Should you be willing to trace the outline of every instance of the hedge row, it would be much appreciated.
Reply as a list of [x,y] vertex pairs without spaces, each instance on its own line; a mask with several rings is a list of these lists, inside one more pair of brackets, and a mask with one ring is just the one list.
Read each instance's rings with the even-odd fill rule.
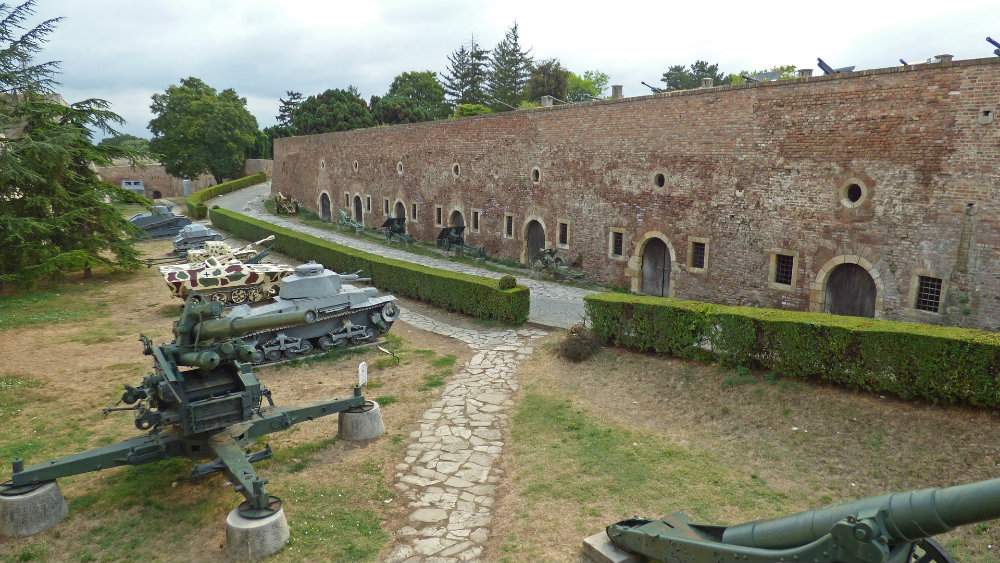
[[943,327],[863,318],[746,307],[736,307],[616,293],[587,295],[584,305],[594,332],[606,343],[678,357],[717,360],[729,367],[742,366],[771,370],[777,375],[795,378],[815,378],[854,389],[894,394],[905,399],[920,397],[931,401],[1000,407],[1000,334],[954,327]]
[[275,234],[275,247],[282,252],[301,260],[314,260],[333,270],[341,272],[363,271],[363,275],[371,278],[378,287],[396,294],[431,302],[452,311],[459,311],[480,318],[496,320],[509,323],[522,323],[527,319],[529,308],[529,289],[521,285],[505,290],[498,287],[499,280],[490,278],[446,271],[383,257],[353,249],[226,210],[216,208],[211,211],[210,218],[214,225],[247,239],[256,240]]
[[219,195],[227,193],[252,185],[264,182],[267,178],[266,173],[259,173],[250,176],[218,184],[214,186],[197,191],[189,195],[186,199],[186,204],[188,212],[188,217],[193,220],[204,218],[207,214],[207,208],[204,202]]

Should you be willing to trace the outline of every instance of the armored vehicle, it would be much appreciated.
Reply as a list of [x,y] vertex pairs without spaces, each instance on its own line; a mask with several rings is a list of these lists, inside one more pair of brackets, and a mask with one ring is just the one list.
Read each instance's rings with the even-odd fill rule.
[[238,261],[245,264],[258,263],[270,251],[271,246],[263,251],[257,251],[254,247],[274,239],[274,235],[271,236],[249,244],[241,248],[236,248],[220,241],[207,241],[202,249],[188,251],[187,256],[188,262],[194,263],[206,260],[210,257],[214,257],[220,264],[230,264]]
[[197,299],[220,302],[224,304],[237,304],[257,302],[271,296],[284,277],[292,274],[294,270],[291,266],[271,264],[245,264],[235,260],[225,263],[211,255],[202,262],[174,265],[160,266],[159,270],[173,295],[185,300],[193,293],[197,295]]
[[344,275],[324,268],[321,264],[309,263],[295,267],[295,273],[282,279],[278,295],[272,301],[252,308],[248,304],[235,307],[227,314],[226,319],[241,320],[258,316],[299,311],[312,311],[315,319],[306,325],[258,331],[244,339],[256,348],[257,352],[254,358],[255,363],[279,361],[282,357],[293,357],[310,353],[374,340],[389,329],[400,313],[392,295],[377,296],[377,289],[372,287],[357,287],[343,282],[367,282],[371,278],[360,278],[357,273]]
[[129,221],[144,231],[152,238],[161,238],[175,235],[185,226],[191,224],[190,220],[183,216],[177,216],[172,213],[172,206],[156,205],[151,213],[142,213],[132,216]]
[[222,241],[224,237],[218,232],[203,225],[195,223],[191,223],[183,227],[173,239],[174,253],[182,256],[193,250],[203,248],[208,241]]

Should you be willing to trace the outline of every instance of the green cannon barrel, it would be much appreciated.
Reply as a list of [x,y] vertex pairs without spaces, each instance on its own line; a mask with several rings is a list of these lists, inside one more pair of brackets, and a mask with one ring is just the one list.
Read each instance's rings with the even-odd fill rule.
[[850,516],[864,516],[873,514],[881,509],[885,510],[884,518],[891,541],[912,541],[949,531],[960,526],[1000,518],[1000,478],[946,488],[931,488],[878,496],[768,520],[762,520],[726,528],[721,541],[726,544],[773,549],[789,548],[804,545],[829,533],[834,524]]
[[197,335],[200,339],[225,338],[240,336],[253,332],[288,326],[295,326],[310,323],[316,319],[314,311],[295,311],[284,313],[273,313],[250,317],[224,318],[205,320],[193,326],[192,335]]

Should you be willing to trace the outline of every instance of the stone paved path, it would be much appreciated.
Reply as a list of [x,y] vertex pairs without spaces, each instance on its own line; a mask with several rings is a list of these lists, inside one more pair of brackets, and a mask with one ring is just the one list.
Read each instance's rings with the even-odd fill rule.
[[[494,278],[498,278],[504,274],[469,265],[432,257],[419,255],[373,242],[359,239],[322,229],[303,225],[294,220],[268,213],[262,203],[270,197],[270,181],[259,185],[250,187],[222,196],[207,203],[209,207],[215,205],[323,239],[378,255],[446,270]],[[583,297],[595,291],[519,276],[518,282],[528,287],[532,295],[528,321],[545,326],[567,328],[582,321],[584,316]]]
[[457,328],[404,308],[400,317],[411,325],[465,342],[477,352],[445,386],[441,398],[421,416],[420,430],[412,432],[404,461],[396,466],[396,489],[410,509],[407,523],[398,532],[387,562],[431,561],[450,562],[480,560],[485,542],[489,538],[496,485],[502,475],[497,463],[503,448],[503,429],[508,421],[508,411],[513,405],[511,394],[519,388],[514,376],[518,367],[533,351],[532,342],[548,333],[537,329],[491,331]]

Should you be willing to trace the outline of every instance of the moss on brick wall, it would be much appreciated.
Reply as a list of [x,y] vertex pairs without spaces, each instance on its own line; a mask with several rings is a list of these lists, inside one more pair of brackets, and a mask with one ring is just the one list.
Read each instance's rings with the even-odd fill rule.
[[273,234],[275,238],[275,247],[280,251],[303,261],[314,260],[338,272],[352,272],[360,270],[380,288],[398,294],[430,302],[449,310],[463,312],[479,318],[491,319],[509,323],[521,323],[527,319],[530,297],[528,288],[519,284],[511,289],[499,289],[499,280],[485,277],[451,272],[378,256],[284,228],[223,209],[213,209],[210,215],[211,221],[220,228],[248,239],[257,240]]
[[771,370],[778,375],[794,378],[818,379],[855,389],[934,401],[1000,407],[1000,333],[844,316],[744,307],[736,307],[607,292],[585,297],[585,310],[595,332],[606,343],[678,357],[717,360],[728,366],[742,366]]

